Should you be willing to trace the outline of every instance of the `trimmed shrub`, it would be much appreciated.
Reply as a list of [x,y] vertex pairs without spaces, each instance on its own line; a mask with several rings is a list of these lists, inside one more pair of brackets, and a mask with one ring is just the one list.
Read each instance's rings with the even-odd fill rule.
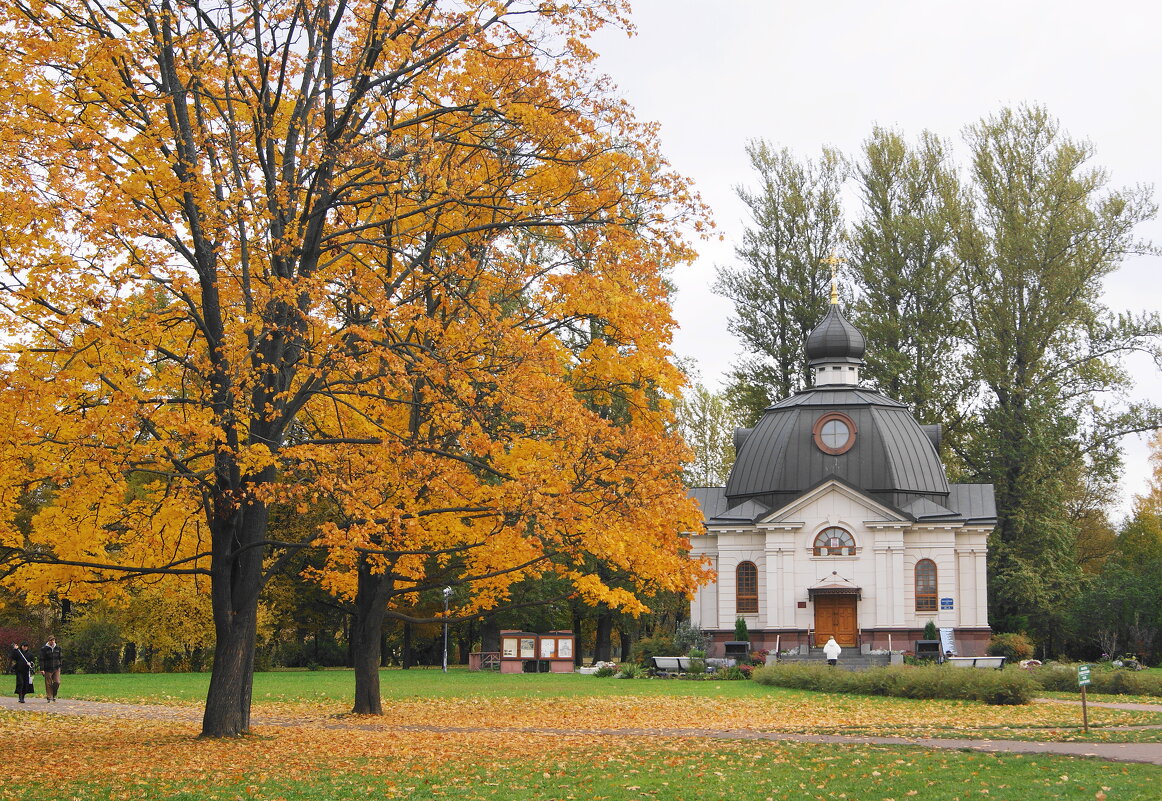
[[922,637],[926,640],[939,640],[939,633],[936,625],[934,621],[928,620],[924,628]]
[[1034,651],[1034,644],[1026,635],[1017,633],[1009,633],[1005,634],[996,634],[991,637],[988,648],[987,653],[994,656],[1005,656],[1010,663],[1016,663],[1033,657]]
[[750,640],[748,625],[743,617],[737,617],[734,628],[734,635],[735,641],[742,642],[749,642]]
[[1039,687],[1025,671],[1013,669],[1002,671],[952,668],[943,666],[892,666],[857,672],[840,670],[817,664],[792,664],[788,665],[770,665],[755,669],[752,678],[760,684],[816,691],[925,699],[974,700],[993,705],[1013,705],[1030,703]]

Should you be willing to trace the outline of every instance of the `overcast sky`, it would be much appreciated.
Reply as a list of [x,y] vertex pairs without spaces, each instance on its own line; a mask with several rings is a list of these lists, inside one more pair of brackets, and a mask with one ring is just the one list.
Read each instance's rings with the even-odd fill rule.
[[[875,124],[899,129],[911,141],[925,128],[954,141],[961,164],[966,158],[960,135],[965,126],[1008,105],[1043,104],[1074,138],[1090,140],[1097,148],[1094,163],[1109,170],[1112,186],[1144,184],[1162,188],[1162,3],[1122,2],[1024,1],[956,3],[933,0],[832,0],[826,3],[783,0],[635,0],[633,18],[638,33],[630,39],[616,30],[598,36],[599,69],[612,77],[642,119],[661,123],[664,151],[676,169],[692,180],[711,210],[723,240],[700,243],[700,261],[676,275],[677,355],[695,361],[704,383],[715,387],[740,348],[725,329],[731,304],[709,291],[716,265],[730,263],[747,219],[733,188],[754,182],[744,149],[747,140],[760,137],[814,159],[825,144],[853,156]],[[1106,301],[1114,310],[1157,310],[1162,304],[1162,257],[1135,257],[1107,282]],[[1131,493],[1143,490],[1148,471],[1144,438],[1128,437],[1122,511]],[[1147,359],[1134,362],[1139,396],[1162,400],[1162,376]],[[1162,245],[1162,222],[1155,220],[1139,229],[1142,236]]]

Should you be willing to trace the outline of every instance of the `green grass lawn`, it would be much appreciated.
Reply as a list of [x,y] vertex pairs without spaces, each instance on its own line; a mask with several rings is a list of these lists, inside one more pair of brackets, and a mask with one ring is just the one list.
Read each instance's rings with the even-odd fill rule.
[[[641,709],[669,711],[675,715],[728,714],[731,709],[757,710],[776,702],[792,716],[832,708],[868,722],[834,727],[821,723],[805,730],[827,733],[903,734],[917,717],[969,714],[973,704],[830,695],[765,687],[746,681],[615,680],[575,675],[502,675],[456,669],[444,674],[437,669],[383,670],[381,680],[385,704],[451,727],[447,732],[397,728],[392,720],[334,719],[349,706],[354,681],[351,670],[285,671],[255,674],[255,712],[285,704],[331,707],[301,726],[261,728],[252,736],[232,741],[198,741],[196,724],[148,720],[58,718],[35,706],[30,713],[0,713],[0,739],[51,740],[64,758],[51,762],[51,776],[40,759],[14,760],[0,798],[28,801],[120,801],[124,799],[168,799],[174,801],[348,801],[353,798],[567,801],[574,799],[672,799],[676,801],[765,801],[769,799],[804,799],[961,801],[985,799],[1019,801],[1158,801],[1162,767],[1063,757],[982,754],[908,747],[652,736],[555,735],[501,729],[527,723],[496,717],[524,705],[547,713],[539,725],[554,726],[557,717],[578,722],[592,709],[612,728],[639,726]],[[204,700],[209,674],[65,675],[62,689],[69,698],[194,704]],[[1059,710],[1022,707],[995,712],[1004,716],[1059,714]],[[1021,734],[999,727],[985,736],[1007,739]],[[656,726],[678,725],[663,717]]]
[[[414,668],[409,670],[387,669],[380,671],[381,693],[385,701],[436,697],[487,697],[576,698],[590,696],[631,695],[755,697],[769,695],[772,691],[748,681],[708,681],[599,679],[575,674],[505,674],[469,671],[464,668],[450,668],[446,674],[437,668]],[[62,694],[82,699],[139,702],[204,702],[209,680],[209,673],[176,673],[172,674],[111,674],[67,675],[62,678]],[[354,672],[346,669],[312,671],[279,671],[255,673],[252,699],[255,703],[309,701],[349,703],[353,694]]]

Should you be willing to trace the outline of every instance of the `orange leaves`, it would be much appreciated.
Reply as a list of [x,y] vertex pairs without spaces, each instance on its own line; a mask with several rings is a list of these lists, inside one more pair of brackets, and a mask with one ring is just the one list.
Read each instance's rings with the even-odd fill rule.
[[[690,256],[683,229],[700,215],[685,183],[662,160],[654,134],[587,72],[587,33],[625,12],[619,0],[544,5],[479,2],[414,4],[370,0],[313,8],[281,0],[200,7],[84,0],[44,0],[31,12],[0,2],[0,46],[8,44],[0,110],[0,210],[0,260],[15,279],[5,284],[0,325],[24,349],[2,376],[0,418],[13,423],[0,452],[0,508],[11,512],[34,495],[39,509],[24,532],[10,525],[3,537],[64,562],[25,574],[44,592],[132,567],[204,571],[244,561],[249,574],[225,582],[250,600],[262,585],[261,554],[273,565],[277,542],[326,550],[317,578],[335,594],[348,598],[360,563],[410,589],[437,575],[477,582],[466,608],[483,609],[502,601],[511,583],[550,568],[577,576],[581,594],[635,611],[656,590],[688,591],[706,576],[677,532],[697,527],[696,511],[676,478],[684,449],[672,430],[671,402],[682,378],[671,362],[666,273]],[[609,586],[591,577],[596,562],[628,577]],[[550,38],[559,57],[547,63],[544,46]]]

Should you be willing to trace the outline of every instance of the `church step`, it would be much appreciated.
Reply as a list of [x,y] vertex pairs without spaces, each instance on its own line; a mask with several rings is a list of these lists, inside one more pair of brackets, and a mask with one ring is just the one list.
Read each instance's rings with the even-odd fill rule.
[[[838,666],[850,670],[857,670],[890,665],[890,656],[886,654],[866,654],[858,653],[852,654],[842,653],[838,661]],[[779,664],[826,664],[826,659],[820,649],[814,649],[812,653],[782,656],[778,659]]]

